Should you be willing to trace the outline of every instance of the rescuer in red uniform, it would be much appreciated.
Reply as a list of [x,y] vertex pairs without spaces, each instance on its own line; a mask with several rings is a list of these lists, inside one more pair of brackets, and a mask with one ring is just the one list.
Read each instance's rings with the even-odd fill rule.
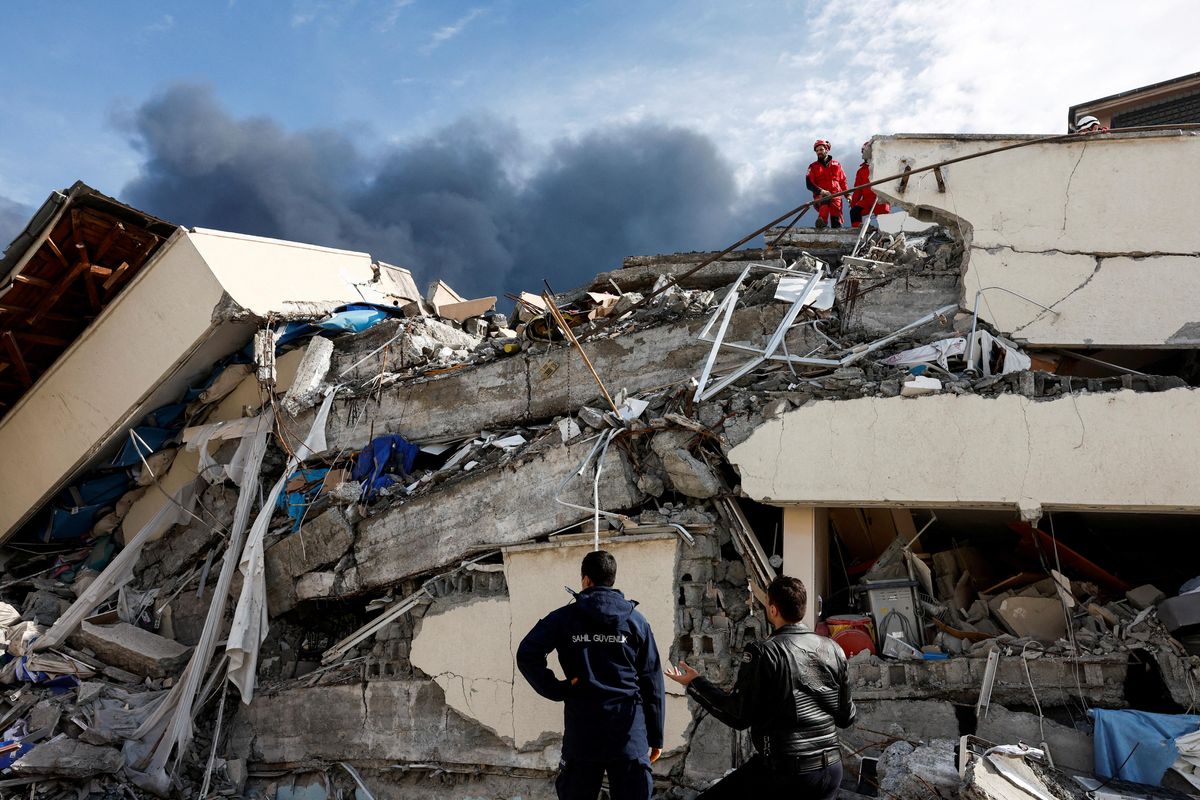
[[840,163],[830,156],[830,143],[825,140],[817,140],[813,145],[818,159],[810,164],[806,177],[806,186],[813,194],[818,212],[817,228],[831,227],[842,228],[842,197],[827,199],[830,195],[845,191],[848,187],[846,176]]
[[[852,227],[856,228],[861,227],[863,219],[872,214],[872,207],[875,214],[886,214],[891,212],[890,204],[881,202],[876,204],[876,193],[870,188],[855,188],[850,198],[850,218]],[[863,143],[861,151],[864,160],[857,170],[854,182],[854,187],[861,187],[870,182],[870,140]]]

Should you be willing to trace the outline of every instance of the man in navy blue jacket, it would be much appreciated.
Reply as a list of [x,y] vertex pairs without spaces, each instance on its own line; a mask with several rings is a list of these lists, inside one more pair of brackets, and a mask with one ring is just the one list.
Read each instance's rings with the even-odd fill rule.
[[[565,702],[563,752],[556,784],[559,800],[596,800],[603,775],[607,772],[611,800],[648,800],[652,791],[651,765],[662,752],[665,709],[664,683],[656,643],[646,618],[614,587],[617,563],[610,553],[600,550],[585,555],[581,567],[582,591],[570,602],[539,621],[521,643],[517,652],[517,666],[534,690],[547,699]],[[566,679],[559,680],[547,666],[547,655],[555,650]]]

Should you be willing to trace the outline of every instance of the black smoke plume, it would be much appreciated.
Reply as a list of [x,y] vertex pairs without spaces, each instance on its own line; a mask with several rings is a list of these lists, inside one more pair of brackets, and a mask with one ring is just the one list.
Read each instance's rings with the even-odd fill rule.
[[131,119],[133,138],[145,156],[140,175],[123,189],[123,201],[178,223],[368,251],[377,259],[410,267],[421,282],[440,277],[468,296],[540,289],[544,278],[558,291],[582,284],[599,271],[617,268],[625,255],[722,247],[803,199],[803,178],[776,179],[751,197],[739,197],[731,169],[712,140],[700,133],[653,122],[613,126],[560,142],[532,166],[520,160],[530,149],[517,129],[488,116],[469,119],[380,153],[366,154],[344,134],[325,130],[290,132],[268,118],[235,119],[223,109],[209,88],[177,85],[143,104]]

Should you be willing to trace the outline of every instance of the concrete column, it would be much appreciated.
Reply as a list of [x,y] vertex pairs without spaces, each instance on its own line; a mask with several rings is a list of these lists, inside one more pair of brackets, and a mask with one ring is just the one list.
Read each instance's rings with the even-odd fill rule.
[[798,578],[804,583],[808,593],[808,601],[804,623],[810,627],[815,627],[819,600],[827,591],[828,559],[828,513],[824,507],[797,505],[784,506],[783,535],[783,574]]

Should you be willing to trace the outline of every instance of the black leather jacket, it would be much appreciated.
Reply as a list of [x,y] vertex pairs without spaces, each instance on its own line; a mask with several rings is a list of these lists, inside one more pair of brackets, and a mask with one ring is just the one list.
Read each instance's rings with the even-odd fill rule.
[[794,756],[818,753],[839,747],[836,729],[853,725],[856,713],[848,684],[846,659],[840,645],[798,623],[780,627],[768,639],[750,644],[744,652],[736,682],[731,692],[725,692],[701,676],[689,684],[688,694],[719,720],[736,729],[750,728],[754,747],[765,756]]

